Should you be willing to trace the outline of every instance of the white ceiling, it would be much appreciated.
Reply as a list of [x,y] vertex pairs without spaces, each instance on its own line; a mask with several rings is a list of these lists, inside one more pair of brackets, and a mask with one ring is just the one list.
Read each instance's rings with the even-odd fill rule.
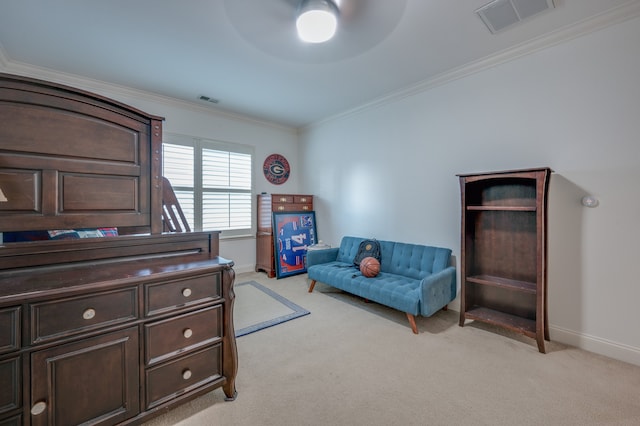
[[197,97],[205,95],[220,101],[209,106],[264,120],[299,128],[389,96],[427,85],[500,58],[554,41],[554,35],[597,23],[606,25],[607,17],[638,10],[639,0],[555,0],[556,7],[492,35],[474,11],[491,0],[340,0],[341,26],[335,39],[323,45],[305,45],[295,36],[294,21],[297,0],[0,0],[0,63],[8,70],[25,64],[203,104]]

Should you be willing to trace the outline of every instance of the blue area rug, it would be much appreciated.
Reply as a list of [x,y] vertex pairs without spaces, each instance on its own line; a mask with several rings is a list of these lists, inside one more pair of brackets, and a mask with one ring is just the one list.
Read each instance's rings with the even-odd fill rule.
[[234,324],[236,328],[236,337],[242,336],[280,324],[284,322],[310,314],[310,312],[268,288],[254,281],[250,281],[234,285],[234,289],[236,296],[234,304]]

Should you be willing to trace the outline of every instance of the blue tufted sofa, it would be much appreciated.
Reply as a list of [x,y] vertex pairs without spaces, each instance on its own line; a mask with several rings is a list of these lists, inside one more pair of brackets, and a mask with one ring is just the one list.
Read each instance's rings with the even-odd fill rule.
[[456,298],[456,272],[454,266],[450,266],[451,249],[388,241],[380,241],[382,259],[380,273],[374,278],[365,278],[355,267],[351,267],[359,245],[364,238],[344,236],[339,247],[320,250],[311,250],[307,252],[307,273],[311,283],[308,291],[312,292],[318,281],[374,302],[388,306],[406,313],[413,333],[418,334],[415,316],[419,315],[428,317],[441,309],[446,309],[448,303]]

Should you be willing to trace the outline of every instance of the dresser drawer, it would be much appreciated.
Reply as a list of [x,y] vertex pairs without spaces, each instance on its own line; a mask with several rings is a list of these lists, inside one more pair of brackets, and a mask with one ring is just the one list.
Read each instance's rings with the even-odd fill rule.
[[276,204],[283,203],[293,203],[294,201],[294,197],[293,195],[285,194],[272,194],[271,196],[271,200],[274,205]]
[[31,315],[31,343],[36,343],[88,331],[137,319],[137,288],[134,287],[115,291],[57,300],[30,305]]
[[0,309],[0,354],[10,352],[20,348],[20,311],[21,313],[20,307],[11,307],[13,308]]
[[20,362],[19,358],[13,358],[4,361],[0,361],[0,414],[6,413],[20,407],[21,384],[21,375]]
[[313,196],[309,195],[294,195],[293,198],[293,203],[298,204],[303,204],[312,205],[313,200]]
[[274,205],[273,212],[287,212],[308,211],[312,211],[313,209],[312,204],[278,204]]
[[152,316],[179,308],[210,302],[221,298],[221,277],[219,273],[215,273],[186,279],[147,285],[145,287],[145,316]]
[[151,408],[191,390],[221,378],[222,364],[222,344],[216,345],[147,370],[146,375],[146,399],[147,409]]
[[271,194],[271,200],[274,207],[278,205],[287,204],[312,205],[313,201],[313,195],[286,194]]
[[182,352],[199,348],[221,340],[223,333],[222,329],[223,321],[222,315],[223,311],[222,305],[209,308],[163,320],[145,326],[145,339],[146,355],[145,360],[148,366],[165,360]]

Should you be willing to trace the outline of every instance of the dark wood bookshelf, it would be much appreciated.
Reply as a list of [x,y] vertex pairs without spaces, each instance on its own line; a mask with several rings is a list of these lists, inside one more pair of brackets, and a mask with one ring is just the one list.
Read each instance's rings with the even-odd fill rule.
[[545,353],[545,340],[549,340],[547,313],[547,282],[546,278],[547,250],[546,226],[547,222],[547,200],[551,169],[547,168],[530,169],[458,175],[460,182],[462,207],[461,230],[461,295],[460,326],[464,326],[467,320],[478,321],[502,327],[535,339],[540,352]]

